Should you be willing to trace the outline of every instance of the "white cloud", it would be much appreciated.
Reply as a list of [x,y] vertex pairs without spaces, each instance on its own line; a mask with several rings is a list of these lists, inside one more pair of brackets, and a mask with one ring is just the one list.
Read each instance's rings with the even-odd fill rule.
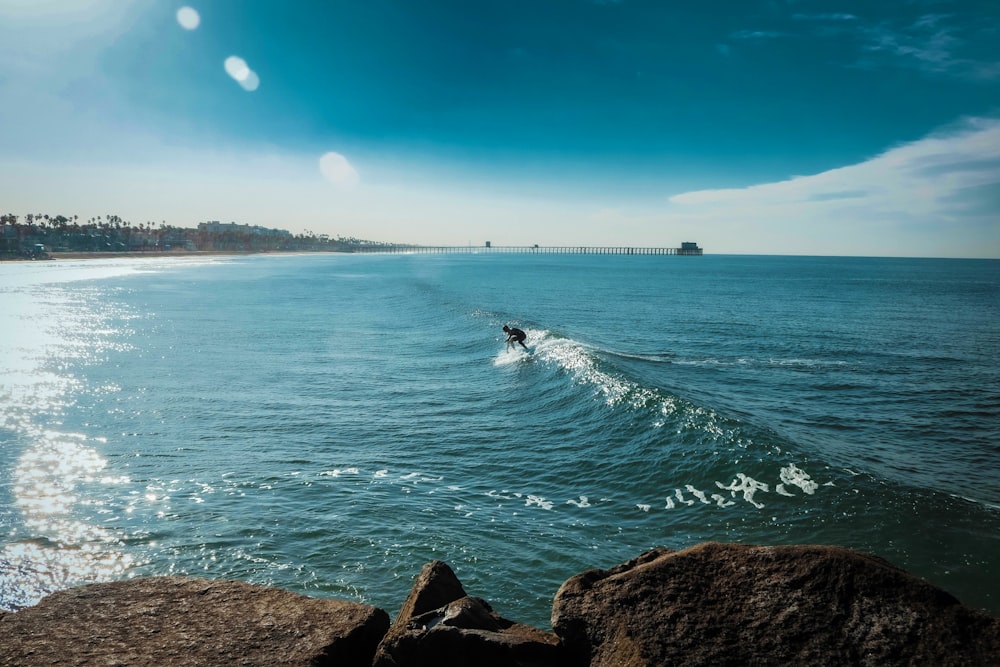
[[943,15],[924,15],[905,25],[895,25],[883,22],[863,26],[859,32],[865,57],[857,65],[864,67],[876,66],[873,56],[887,56],[896,66],[909,67],[932,75],[944,75],[978,81],[994,81],[1000,78],[1000,60],[993,58],[971,58],[961,55],[972,53],[995,54],[993,30],[983,27],[992,21],[992,17],[973,14],[955,14]]
[[880,254],[1000,256],[1000,118],[974,118],[920,140],[895,147],[867,161],[816,174],[742,188],[695,191],[675,195],[668,200],[675,206],[670,212],[697,219],[706,225],[738,226],[775,246],[792,239],[802,242],[811,239],[819,247],[831,248],[830,254],[865,254],[853,246],[868,242],[881,244]]
[[359,182],[360,178],[358,173],[355,169],[342,154],[335,152],[327,152],[319,159],[319,168],[322,175],[331,183],[339,188],[354,188]]

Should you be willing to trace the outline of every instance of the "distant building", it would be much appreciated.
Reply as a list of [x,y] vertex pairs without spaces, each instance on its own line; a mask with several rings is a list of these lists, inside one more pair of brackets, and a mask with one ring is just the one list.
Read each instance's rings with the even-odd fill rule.
[[698,246],[696,242],[682,242],[681,247],[678,249],[677,254],[682,255],[703,255],[703,249]]

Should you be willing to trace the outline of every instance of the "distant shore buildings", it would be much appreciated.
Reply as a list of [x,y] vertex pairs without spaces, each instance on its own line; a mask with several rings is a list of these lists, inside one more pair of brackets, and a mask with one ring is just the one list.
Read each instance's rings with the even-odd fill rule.
[[77,216],[28,214],[23,217],[4,213],[0,218],[0,259],[40,259],[64,252],[99,253],[103,252],[136,253],[177,251],[276,252],[421,253],[466,253],[470,252],[564,254],[692,255],[699,256],[704,252],[695,242],[684,242],[678,247],[592,246],[495,246],[488,240],[481,246],[431,246],[370,241],[351,237],[336,237],[308,232],[296,235],[284,229],[213,220],[199,223],[196,228],[175,227],[162,222],[157,226],[150,222],[134,224],[115,215],[98,216],[82,223]]
[[296,235],[287,230],[232,222],[209,221],[201,223],[195,228],[176,227],[162,222],[158,224],[151,222],[134,224],[116,215],[98,216],[82,222],[77,216],[39,214],[20,216],[13,214],[0,214],[0,259],[31,258],[44,258],[63,252],[117,252],[140,253],[184,250],[189,252],[208,251],[258,252],[293,251],[347,251],[360,247],[379,247],[386,244],[361,239],[318,235],[308,232]]

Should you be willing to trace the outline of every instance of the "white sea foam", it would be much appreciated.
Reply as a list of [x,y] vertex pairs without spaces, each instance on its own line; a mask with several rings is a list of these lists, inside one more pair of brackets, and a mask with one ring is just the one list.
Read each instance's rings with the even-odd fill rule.
[[529,360],[532,355],[525,350],[519,348],[510,348],[499,352],[493,359],[493,365],[499,367],[508,366]]
[[789,484],[801,488],[804,493],[811,495],[815,493],[819,486],[816,482],[812,481],[808,474],[793,464],[787,466],[782,468],[779,475],[781,480],[784,484]]
[[685,486],[686,490],[693,495],[704,504],[711,504],[706,495],[703,491],[696,489],[693,485],[689,484]]
[[674,509],[676,506],[673,500],[670,496],[665,497],[666,506],[665,504],[665,509]]
[[716,481],[716,485],[721,489],[730,491],[734,498],[737,492],[742,492],[744,500],[755,506],[759,509],[764,507],[764,505],[755,501],[754,496],[757,491],[769,492],[769,485],[755,480],[742,473],[737,473],[737,478],[728,486],[724,485],[720,482]]
[[690,506],[694,504],[695,500],[684,499],[681,489],[677,488],[679,489],[675,489],[675,496],[680,503]]
[[319,474],[322,476],[339,477],[345,475],[356,475],[360,472],[359,468],[355,467],[348,467],[350,468],[338,469],[334,469],[329,471],[325,471]]
[[590,503],[588,497],[581,495],[578,500],[571,499],[566,501],[566,504],[573,505],[577,507],[582,508],[589,507]]
[[549,510],[553,509],[554,503],[539,496],[532,495],[528,495],[525,502],[525,506],[530,506],[535,505],[543,509]]
[[650,511],[651,507],[649,504],[637,504],[636,507],[640,510],[647,513]]
[[718,506],[723,508],[735,505],[735,502],[728,500],[720,494],[715,493],[710,497],[715,501]]
[[416,484],[428,482],[435,482],[444,480],[442,476],[435,477],[431,477],[418,472],[413,472],[400,476],[400,479]]

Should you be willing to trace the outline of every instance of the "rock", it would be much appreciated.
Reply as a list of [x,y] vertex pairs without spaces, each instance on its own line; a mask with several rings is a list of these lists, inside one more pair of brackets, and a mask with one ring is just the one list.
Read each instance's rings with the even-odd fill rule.
[[48,595],[37,605],[0,617],[0,664],[24,667],[59,664],[140,665],[339,665],[370,666],[375,649],[389,626],[389,616],[383,610],[353,602],[312,598],[281,590],[231,581],[216,581],[178,577],[154,577],[78,587]]
[[564,664],[564,658],[558,638],[554,634],[507,620],[496,614],[485,600],[468,596],[449,566],[439,560],[424,566],[392,626],[378,648],[374,663],[375,667],[441,667],[474,665],[478,667],[550,667]]
[[404,623],[408,622],[415,617],[445,606],[467,595],[462,585],[453,571],[447,564],[441,561],[436,560],[426,564],[418,575],[415,581],[410,593],[404,602],[392,628],[396,628],[400,623],[400,619],[405,619]]
[[576,665],[607,666],[717,665],[1000,665],[1000,619],[964,606],[947,593],[890,565],[884,560],[844,548],[813,546],[785,546],[773,547],[710,543],[677,552],[659,548],[611,570],[586,572],[568,580],[559,590],[554,601],[552,625]]

